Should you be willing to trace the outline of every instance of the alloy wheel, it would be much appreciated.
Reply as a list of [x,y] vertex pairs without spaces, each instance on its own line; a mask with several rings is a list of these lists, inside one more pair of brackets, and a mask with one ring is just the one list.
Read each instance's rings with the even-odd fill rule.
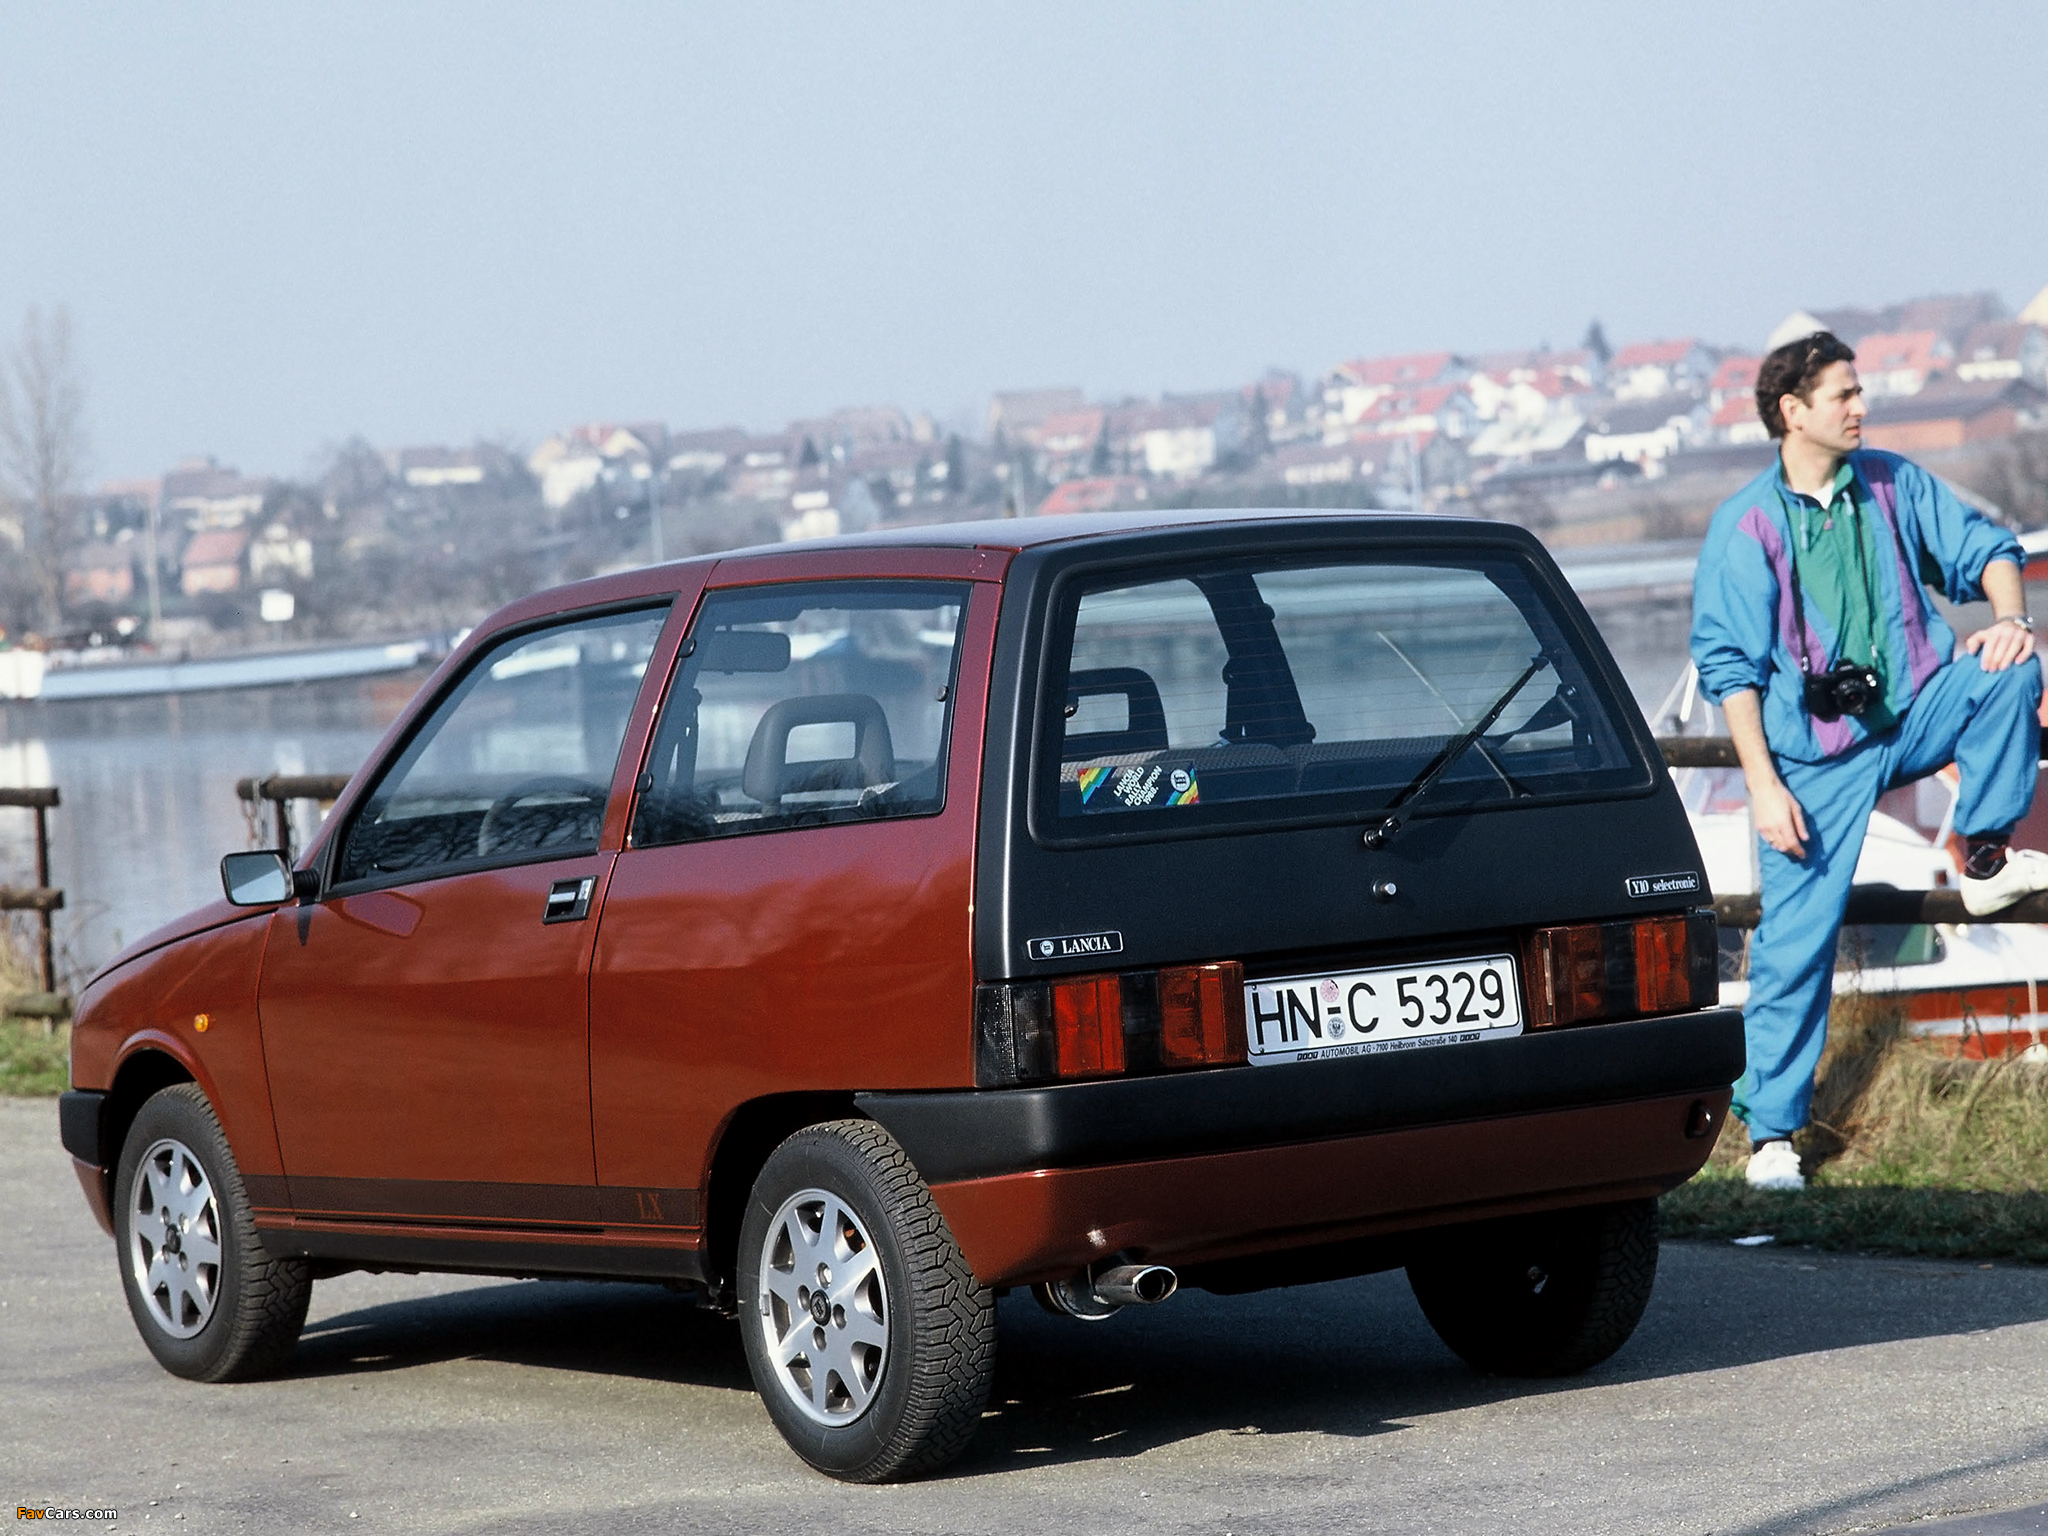
[[152,1322],[165,1333],[180,1340],[193,1337],[203,1330],[215,1312],[222,1265],[221,1220],[219,1206],[204,1167],[186,1144],[174,1138],[161,1138],[147,1148],[134,1179],[129,1216],[129,1265]]
[[776,1212],[764,1240],[759,1271],[758,1322],[776,1380],[791,1402],[816,1424],[836,1428],[851,1424],[866,1412],[881,1381],[888,1357],[889,1302],[880,1258],[863,1222],[838,1196],[815,1187],[792,1194]]

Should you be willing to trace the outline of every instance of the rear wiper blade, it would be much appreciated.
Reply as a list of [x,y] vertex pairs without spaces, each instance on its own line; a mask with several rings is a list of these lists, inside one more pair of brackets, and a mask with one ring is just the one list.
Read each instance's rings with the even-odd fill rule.
[[1395,798],[1390,806],[1390,814],[1380,823],[1363,834],[1365,847],[1376,849],[1383,847],[1408,819],[1414,805],[1458,758],[1483,736],[1506,708],[1536,674],[1552,664],[1547,654],[1539,652],[1522,672],[1497,698],[1473,726],[1447,744]]
[[[1464,726],[1464,718],[1443,692],[1413,659],[1390,637],[1382,630],[1374,630],[1375,634],[1437,700],[1460,729]],[[1496,759],[1485,742],[1481,741],[1477,745],[1482,758],[1509,791],[1512,798],[1523,798],[1527,792],[1510,776]]]

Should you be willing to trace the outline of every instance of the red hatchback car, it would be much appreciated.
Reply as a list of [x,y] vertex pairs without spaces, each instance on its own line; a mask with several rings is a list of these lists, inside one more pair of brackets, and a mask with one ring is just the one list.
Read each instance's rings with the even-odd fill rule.
[[227,898],[145,939],[95,977],[83,995],[60,1123],[146,1344],[173,1373],[213,1381],[277,1370],[293,1351],[315,1279],[353,1269],[614,1277],[668,1283],[738,1317],[758,1390],[789,1444],[816,1468],[860,1481],[928,1472],[962,1450],[982,1413],[1006,1288],[1087,1320],[1194,1285],[1228,1293],[1404,1266],[1433,1326],[1479,1368],[1538,1375],[1585,1368],[1629,1337],[1655,1275],[1655,1197],[1702,1166],[1743,1063],[1739,1015],[1714,1006],[1716,941],[1698,850],[1653,742],[1585,613],[1535,539],[1513,527],[1402,515],[1110,515],[962,525],[733,553],[605,577],[515,602],[471,634],[390,730],[295,869],[274,852],[225,859]]

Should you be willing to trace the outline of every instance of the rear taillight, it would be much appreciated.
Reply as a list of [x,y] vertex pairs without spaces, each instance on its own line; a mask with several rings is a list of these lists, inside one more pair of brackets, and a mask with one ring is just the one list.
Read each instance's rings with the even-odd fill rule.
[[1126,1065],[1120,979],[1116,974],[1065,980],[1050,985],[1057,1075],[1065,1079],[1120,1074]]
[[1243,972],[1241,964],[1234,962],[1162,970],[1158,973],[1159,1053],[1162,1064],[1171,1068],[1245,1061],[1247,1055]]
[[1685,915],[1539,929],[1531,935],[1526,952],[1529,1026],[1536,1028],[1688,1010],[1714,1004],[1718,988],[1717,927],[1711,912],[1697,912]]
[[1243,969],[1237,961],[1067,978],[1049,982],[983,984],[976,989],[976,1082],[986,1087],[1239,1063],[1246,1060]]

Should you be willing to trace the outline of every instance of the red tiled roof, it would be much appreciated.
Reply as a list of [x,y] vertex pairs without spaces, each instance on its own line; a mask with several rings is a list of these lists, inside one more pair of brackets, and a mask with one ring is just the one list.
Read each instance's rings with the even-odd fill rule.
[[1054,489],[1037,509],[1039,515],[1063,515],[1116,509],[1144,499],[1144,483],[1134,477],[1102,477],[1067,481]]
[[1609,367],[1617,369],[1652,366],[1668,366],[1681,362],[1699,346],[1697,338],[1685,338],[1680,340],[1637,343],[1624,346],[1611,357]]
[[1358,384],[1369,386],[1401,387],[1434,384],[1456,361],[1455,354],[1447,351],[1376,358],[1359,359],[1339,365],[1338,371]]
[[1938,353],[1939,333],[1931,329],[1910,332],[1880,333],[1865,336],[1856,345],[1856,366],[1860,372],[1914,369],[1929,372],[1942,366],[1944,360]]
[[1561,368],[1545,368],[1535,373],[1533,377],[1518,382],[1525,384],[1549,398],[1556,399],[1571,394],[1590,392],[1592,385]]
[[182,558],[182,564],[188,568],[195,566],[231,564],[239,561],[250,540],[249,532],[244,529],[221,529],[199,532],[187,543]]
[[1516,374],[1532,382],[1547,378],[1569,378],[1573,370],[1591,372],[1592,355],[1584,349],[1554,350],[1533,350],[1511,350],[1487,354],[1471,361],[1473,371],[1503,384],[1514,382]]
[[1758,377],[1761,359],[1750,355],[1725,358],[1718,366],[1709,383],[1709,389],[1716,391],[1736,391],[1753,390]]

